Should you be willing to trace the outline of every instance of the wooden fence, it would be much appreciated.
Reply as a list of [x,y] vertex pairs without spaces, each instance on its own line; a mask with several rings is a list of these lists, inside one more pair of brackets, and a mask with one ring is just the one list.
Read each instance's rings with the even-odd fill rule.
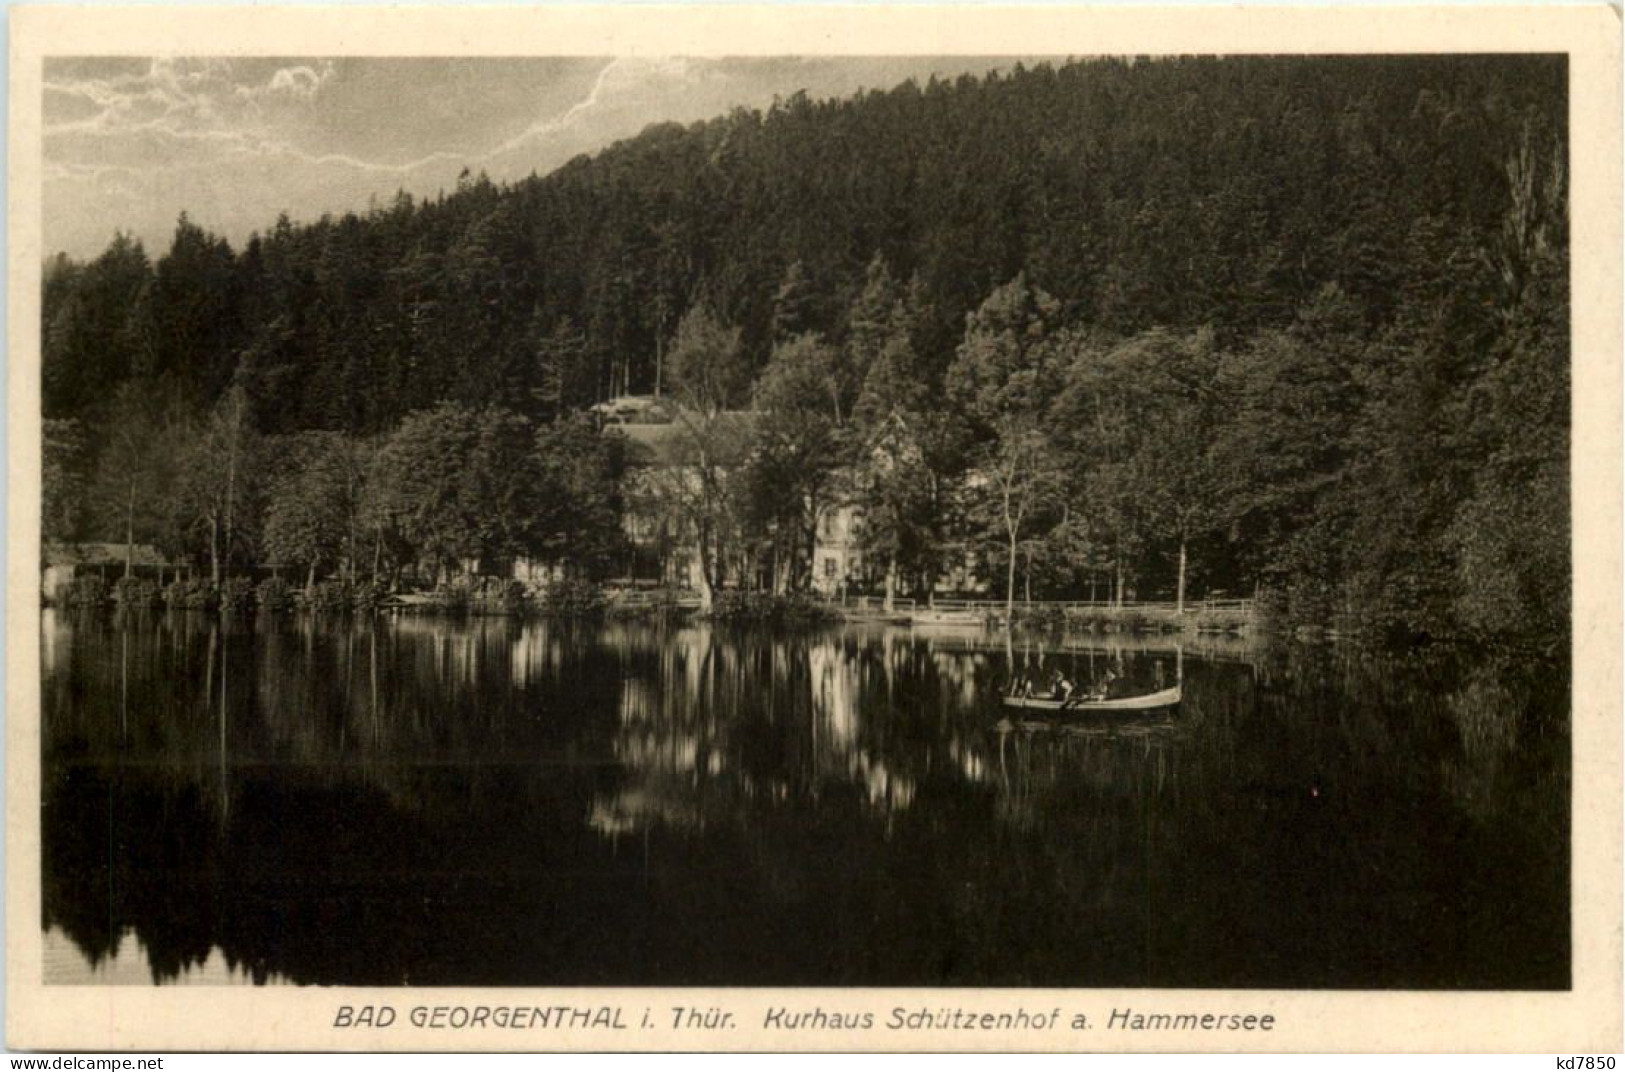
[[691,590],[651,589],[617,589],[610,591],[608,601],[611,606],[629,608],[642,608],[654,606],[664,606],[691,609],[699,606],[700,600],[698,593]]

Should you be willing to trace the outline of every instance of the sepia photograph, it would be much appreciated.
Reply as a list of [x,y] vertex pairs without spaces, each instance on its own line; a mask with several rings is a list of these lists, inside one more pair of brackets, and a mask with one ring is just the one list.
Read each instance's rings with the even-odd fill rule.
[[[1576,71],[1564,50],[1034,50],[547,53],[542,37],[507,55],[47,50],[37,59],[37,242],[24,280],[38,353],[25,428],[36,444],[28,619],[12,614],[35,678],[26,796],[36,908],[23,919],[43,1001],[299,990],[318,996],[309,1024],[368,1049],[409,1030],[532,1048],[683,1037],[682,1046],[793,1048],[959,1048],[1226,1048],[1270,1044],[1274,992],[1573,995],[1577,986],[1577,555],[1575,275]],[[1602,758],[1618,812],[1617,693]]]

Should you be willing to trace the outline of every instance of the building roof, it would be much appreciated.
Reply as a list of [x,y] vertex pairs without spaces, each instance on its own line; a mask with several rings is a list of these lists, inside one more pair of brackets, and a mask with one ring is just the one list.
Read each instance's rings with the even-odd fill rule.
[[672,421],[676,406],[672,399],[653,395],[626,395],[616,397],[592,406],[590,411],[613,423],[637,424],[650,423],[666,423]]
[[[47,543],[43,550],[43,564],[49,566],[84,565],[123,565],[126,559],[127,544],[122,543],[102,542],[72,543]],[[138,543],[129,548],[131,561],[134,565],[154,567],[171,565],[161,553],[151,545]]]
[[[624,436],[631,444],[631,461],[635,464],[658,466],[680,464],[693,442],[694,426],[680,419],[665,423],[613,423],[605,425],[603,434]],[[742,411],[730,411],[719,414],[711,430],[720,461],[725,464],[741,460],[748,447],[753,414]]]

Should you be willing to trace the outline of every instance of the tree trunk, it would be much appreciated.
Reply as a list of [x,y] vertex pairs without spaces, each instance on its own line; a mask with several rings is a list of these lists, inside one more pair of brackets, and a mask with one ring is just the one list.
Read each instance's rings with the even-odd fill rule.
[[894,606],[897,571],[896,557],[894,552],[889,558],[886,579],[884,609],[888,614],[894,610]]
[[307,599],[313,598],[317,566],[316,562],[313,559],[308,568],[305,590]]
[[234,429],[231,449],[228,456],[228,469],[227,496],[225,506],[224,556],[229,573],[229,561],[234,534],[234,509],[237,456],[237,443],[236,438],[239,429]]
[[700,591],[700,604],[699,609],[702,614],[708,613],[714,608],[715,592],[712,575],[712,565],[708,549],[709,538],[702,526],[696,545]]
[[133,569],[133,507],[135,491],[135,486],[133,480],[129,486],[127,505],[127,541],[124,576],[128,577],[132,575]]
[[218,627],[211,627],[209,633],[208,656],[206,666],[206,709],[212,708],[212,702],[215,664],[214,655],[216,647]]
[[220,525],[218,515],[210,518],[210,541],[211,580],[214,586],[218,589],[221,579],[219,548]]
[[773,578],[773,591],[776,596],[783,597],[792,589],[795,558],[794,547],[786,548],[783,540],[776,540],[774,545]]
[[1013,624],[1014,588],[1016,568],[1017,542],[1014,530],[1012,529],[1010,537],[1007,576],[1007,625]]
[[1182,535],[1179,548],[1178,576],[1176,605],[1177,613],[1182,615],[1184,610],[1185,584],[1186,578],[1187,554],[1186,541]]

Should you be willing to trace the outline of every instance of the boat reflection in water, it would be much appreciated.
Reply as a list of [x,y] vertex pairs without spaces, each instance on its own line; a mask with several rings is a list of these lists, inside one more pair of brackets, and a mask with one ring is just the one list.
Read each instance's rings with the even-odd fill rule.
[[[1114,643],[869,627],[786,634],[667,624],[290,618],[225,622],[197,615],[77,616],[47,612],[43,625],[43,922],[62,955],[46,968],[53,982],[126,979],[134,956],[158,983],[197,979],[222,965],[255,981],[365,985],[844,985],[1564,987],[1568,983],[1567,680],[1565,671],[1457,660],[1393,665],[1332,648],[1267,651],[1241,643],[1178,652],[1155,639]],[[1001,710],[1000,698],[1023,665],[1054,666],[1090,682],[1110,663],[1132,683],[1183,682],[1179,708],[1100,720]]]

